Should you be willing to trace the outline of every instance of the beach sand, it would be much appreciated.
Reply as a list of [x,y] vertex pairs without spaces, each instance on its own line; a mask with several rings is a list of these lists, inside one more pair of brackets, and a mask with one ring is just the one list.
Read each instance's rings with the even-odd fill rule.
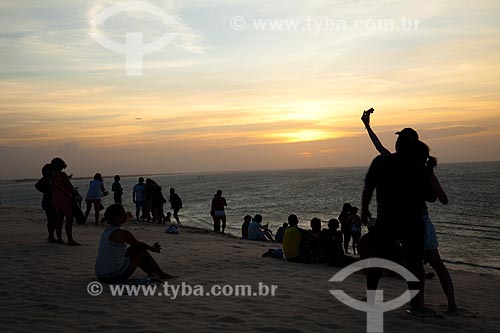
[[[163,246],[162,254],[153,254],[165,271],[178,276],[171,284],[204,285],[208,290],[213,284],[246,285],[258,286],[259,282],[278,286],[275,297],[180,297],[174,300],[164,297],[112,297],[106,288],[101,296],[93,297],[87,293],[87,285],[95,280],[94,267],[98,241],[103,228],[91,225],[74,227],[75,239],[83,244],[80,248],[47,243],[43,210],[0,206],[0,247],[1,273],[0,332],[105,332],[366,332],[366,315],[350,308],[338,301],[329,292],[330,288],[344,289],[348,295],[361,299],[365,294],[365,276],[356,273],[340,285],[327,282],[339,269],[323,265],[308,265],[288,263],[279,259],[260,257],[269,248],[277,248],[277,245],[246,241],[182,226],[180,235],[165,234],[163,226],[127,223],[126,228],[132,231],[138,239],[151,243],[159,241]],[[384,314],[385,332],[500,332],[500,276],[452,271],[458,303],[461,310],[461,316],[418,318],[406,314],[403,307]],[[426,281],[426,304],[438,311],[444,312],[446,303],[438,279]],[[381,283],[386,300],[397,297],[406,289],[403,281],[385,277]],[[133,276],[142,278],[143,272],[138,270]]]

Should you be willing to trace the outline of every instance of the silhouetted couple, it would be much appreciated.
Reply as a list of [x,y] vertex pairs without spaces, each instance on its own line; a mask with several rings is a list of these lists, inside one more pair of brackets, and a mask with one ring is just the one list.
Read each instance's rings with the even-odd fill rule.
[[[438,254],[435,233],[428,216],[426,202],[434,202],[437,196],[444,204],[448,202],[446,196],[433,172],[437,160],[429,156],[429,148],[419,140],[417,132],[408,127],[397,133],[396,153],[391,153],[382,145],[369,125],[369,115],[373,110],[364,113],[362,119],[375,146],[381,154],[374,159],[365,178],[365,185],[362,198],[361,221],[366,224],[371,215],[368,209],[374,190],[377,195],[377,217],[375,227],[370,233],[370,256],[384,258],[395,261],[399,241],[403,250],[403,258],[406,268],[416,276],[419,281],[407,283],[410,289],[420,290],[419,294],[412,299],[409,312],[418,316],[425,316],[428,311],[424,306],[424,288],[425,274],[423,264],[425,258],[437,272],[444,291],[448,299],[448,312],[453,314],[457,312],[451,278]],[[381,269],[368,269],[367,278],[367,286],[369,290],[376,290],[381,274]]]

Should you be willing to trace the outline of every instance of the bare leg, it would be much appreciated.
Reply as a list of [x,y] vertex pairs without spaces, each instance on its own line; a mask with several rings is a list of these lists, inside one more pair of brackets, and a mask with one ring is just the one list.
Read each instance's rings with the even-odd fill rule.
[[66,221],[65,230],[67,235],[68,245],[73,246],[77,246],[82,245],[74,241],[74,240],[72,236],[72,228],[74,216],[66,216]]
[[222,217],[221,215],[222,227],[222,234],[226,233],[225,232],[226,224],[226,217],[224,214]]
[[422,263],[420,262],[418,263],[408,263],[408,270],[412,273],[418,278],[418,282],[408,282],[408,288],[410,289],[419,290],[419,292],[410,302],[412,308],[417,310],[423,308],[423,294],[425,282],[425,271]]
[[85,214],[84,214],[86,219],[87,219],[90,213],[92,207],[92,203],[90,201],[86,200],[85,203],[86,201],[86,209]]
[[57,215],[57,219],[55,228],[56,230],[57,243],[61,244],[65,244],[64,243],[62,239],[62,230],[63,226],[64,216],[62,213],[58,212]]
[[161,279],[168,279],[173,278],[173,276],[163,271],[151,255],[147,250],[141,249],[134,247],[129,247],[127,254],[130,260],[130,269],[134,270],[139,267],[147,274],[153,277],[157,277]]
[[344,251],[345,253],[349,253],[348,249],[351,238],[351,236],[350,232],[345,232],[344,235]]
[[46,210],[47,222],[47,226],[48,236],[47,240],[50,242],[56,242],[56,240],[54,237],[57,221],[57,216],[55,210],[52,208]]
[[97,226],[99,222],[99,208],[100,204],[98,202],[94,202],[93,204],[95,212],[95,225]]
[[458,310],[454,294],[454,288],[452,280],[450,275],[440,256],[439,252],[436,248],[436,250],[426,251],[426,254],[428,262],[438,275],[441,285],[442,289],[446,296],[448,301],[448,309],[447,313],[452,314],[457,314]]
[[174,213],[173,216],[179,225],[180,223],[181,225],[178,214],[179,210],[178,209],[174,209]]
[[220,232],[220,217],[214,215],[213,217],[214,225],[214,232]]

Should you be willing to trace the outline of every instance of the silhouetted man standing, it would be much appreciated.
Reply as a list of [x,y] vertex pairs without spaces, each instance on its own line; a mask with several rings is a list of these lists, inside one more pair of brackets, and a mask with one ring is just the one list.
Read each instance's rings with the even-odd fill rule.
[[[377,202],[377,217],[375,229],[370,239],[370,256],[383,258],[396,261],[398,253],[398,241],[401,243],[405,265],[421,282],[407,283],[410,289],[423,289],[424,274],[423,261],[424,229],[421,220],[421,216],[425,206],[425,200],[430,194],[430,175],[422,163],[418,163],[414,157],[418,140],[405,138],[400,136],[396,145],[398,151],[393,154],[377,156],[373,161],[366,176],[362,200],[362,222],[366,224],[368,217],[370,217],[369,206],[374,190],[376,190]],[[376,290],[381,273],[381,269],[369,269],[367,276],[367,289]],[[421,311],[422,301],[419,293],[411,302],[412,311]]]

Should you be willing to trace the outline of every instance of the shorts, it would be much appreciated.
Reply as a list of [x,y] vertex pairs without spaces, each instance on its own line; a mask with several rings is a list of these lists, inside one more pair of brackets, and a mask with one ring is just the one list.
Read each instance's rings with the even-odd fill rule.
[[424,239],[424,249],[425,251],[432,250],[436,250],[438,247],[438,242],[434,226],[433,225],[428,214],[426,213],[422,215],[422,219],[424,226],[425,230]]
[[103,277],[97,276],[98,280],[101,282],[108,284],[119,284],[126,283],[130,277],[134,272],[129,266],[124,272],[116,276],[112,277]]
[[225,211],[215,211],[215,216],[222,217],[220,216],[225,216]]

